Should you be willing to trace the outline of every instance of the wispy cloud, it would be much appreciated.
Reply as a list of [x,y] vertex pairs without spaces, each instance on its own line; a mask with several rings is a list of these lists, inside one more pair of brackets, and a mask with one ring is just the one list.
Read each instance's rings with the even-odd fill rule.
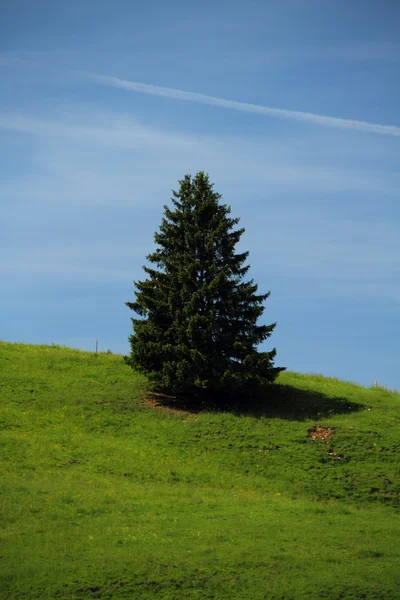
[[215,106],[223,108],[281,118],[316,124],[324,126],[355,130],[370,133],[400,137],[400,127],[392,125],[384,125],[355,120],[346,119],[278,108],[229,100],[193,92],[130,81],[110,76],[98,75],[90,75],[91,79],[100,84],[151,95]]
[[[337,144],[332,138],[327,145],[326,140],[304,137],[300,140],[284,140],[237,135],[230,136],[187,133],[162,129],[139,123],[135,118],[81,107],[77,110],[70,108],[52,115],[42,116],[0,112],[0,129],[27,134],[34,139],[31,160],[33,171],[26,173],[24,177],[8,175],[5,171],[0,187],[0,194],[9,200],[9,210],[23,202],[40,202],[45,204],[118,205],[132,206],[157,205],[159,198],[172,187],[182,174],[203,168],[211,174],[231,200],[249,193],[249,185],[256,194],[267,186],[271,193],[316,192],[359,192],[397,194],[398,178],[395,173],[380,171],[382,162],[374,161],[374,167],[367,172],[349,167],[348,160],[358,156],[360,146]],[[157,163],[157,178],[153,172]]]
[[34,135],[39,137],[80,139],[82,141],[87,141],[105,146],[111,146],[128,149],[133,149],[144,146],[171,149],[171,145],[175,148],[184,148],[186,152],[196,147],[195,140],[184,134],[180,135],[178,140],[173,136],[140,124],[132,117],[117,116],[96,112],[93,108],[91,113],[85,112],[85,122],[77,120],[76,115],[69,112],[65,112],[58,116],[58,119],[44,118],[18,113],[0,113],[0,129],[15,131]]
[[[234,215],[242,216],[246,232],[243,249],[250,250],[255,279],[262,283],[266,272],[276,278],[276,289],[284,281],[300,275],[317,285],[321,297],[329,295],[324,288],[331,280],[341,278],[336,294],[356,296],[360,284],[360,295],[379,295],[398,301],[399,247],[395,225],[389,222],[380,224],[370,220],[350,222],[350,207],[365,215],[366,197],[375,203],[395,202],[398,185],[398,172],[388,170],[387,157],[374,151],[396,140],[374,138],[368,146],[374,160],[361,161],[367,168],[353,168],[351,162],[365,146],[357,138],[353,144],[344,133],[279,140],[274,137],[185,133],[138,122],[135,118],[81,106],[62,107],[47,115],[0,113],[0,128],[18,133],[20,155],[24,160],[20,170],[8,172],[6,162],[0,188],[0,197],[5,198],[0,224],[7,233],[0,242],[8,256],[0,271],[2,275],[16,281],[29,276],[47,283],[56,279],[72,282],[120,283],[141,277],[140,267],[152,243],[153,233],[159,225],[163,203],[169,201],[170,190],[184,173],[202,168],[210,173],[225,201],[232,205]],[[310,285],[300,284],[296,294],[310,294]],[[343,212],[334,203],[340,200],[347,202]],[[25,148],[25,136],[31,138]]]

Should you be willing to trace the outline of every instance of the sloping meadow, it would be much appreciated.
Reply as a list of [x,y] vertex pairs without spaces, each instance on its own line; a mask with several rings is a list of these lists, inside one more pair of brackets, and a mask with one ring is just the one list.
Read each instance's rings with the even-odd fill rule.
[[256,406],[218,410],[202,405],[178,405],[174,400],[151,396],[144,378],[134,374],[118,355],[88,353],[57,347],[0,343],[1,449],[1,586],[3,598],[151,598],[280,599],[399,599],[400,530],[399,519],[400,497],[399,456],[400,395],[380,389],[367,389],[324,377],[284,373]]

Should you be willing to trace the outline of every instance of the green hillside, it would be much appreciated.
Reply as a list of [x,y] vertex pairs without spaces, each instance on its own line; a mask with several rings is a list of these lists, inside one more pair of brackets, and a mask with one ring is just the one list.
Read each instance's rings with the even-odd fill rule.
[[281,600],[400,599],[400,488],[399,465],[400,443],[400,394],[379,389],[366,389],[352,384],[318,376],[283,373],[263,405],[251,410],[219,411],[194,406],[178,407],[146,394],[146,381],[124,364],[121,356],[89,353],[58,347],[0,343],[1,509],[0,598],[21,599],[172,599]]

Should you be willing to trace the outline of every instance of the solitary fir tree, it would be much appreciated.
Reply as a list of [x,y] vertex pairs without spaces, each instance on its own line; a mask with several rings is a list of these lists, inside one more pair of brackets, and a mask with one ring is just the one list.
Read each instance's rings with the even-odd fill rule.
[[245,228],[233,230],[240,220],[230,218],[230,207],[219,203],[221,195],[215,192],[206,173],[200,172],[193,178],[187,174],[180,182],[180,190],[172,193],[173,210],[165,205],[161,227],[154,237],[158,248],[146,257],[154,267],[143,267],[148,277],[145,281],[136,282],[135,302],[126,302],[127,306],[142,318],[132,318],[134,333],[130,336],[131,354],[125,359],[132,367],[145,373],[158,389],[172,393],[195,393],[201,390],[224,397],[252,389],[254,385],[273,381],[283,368],[274,367],[275,348],[269,352],[257,352],[257,346],[270,336],[276,324],[256,325],[264,310],[263,304],[270,294],[257,295],[258,286],[252,281],[242,281],[250,266],[244,266],[249,252],[235,253],[235,248]]

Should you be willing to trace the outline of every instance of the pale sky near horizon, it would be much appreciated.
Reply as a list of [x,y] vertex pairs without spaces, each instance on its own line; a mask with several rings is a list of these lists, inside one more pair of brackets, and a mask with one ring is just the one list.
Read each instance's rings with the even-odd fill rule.
[[160,225],[164,204],[170,204],[171,191],[185,174],[204,170],[246,230],[240,248],[250,250],[251,273],[262,292],[271,290],[262,321],[278,323],[265,349],[277,346],[277,363],[295,371],[323,374],[372,386],[373,380],[400,391],[400,35],[400,4],[393,0],[372,1],[284,0],[241,2],[156,2],[73,0],[3,0],[0,5],[0,247],[1,253],[0,340],[60,344],[92,350],[98,337],[101,349],[127,353],[131,313],[124,303],[133,299],[133,281],[145,277],[141,268],[153,246],[153,235]]

